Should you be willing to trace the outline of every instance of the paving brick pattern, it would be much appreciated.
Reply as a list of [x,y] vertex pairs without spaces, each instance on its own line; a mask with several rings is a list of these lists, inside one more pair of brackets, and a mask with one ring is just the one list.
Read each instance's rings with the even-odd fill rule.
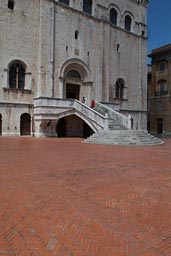
[[80,139],[52,139],[48,138],[38,139],[26,137],[21,138],[8,138],[0,137],[0,144],[0,256],[171,256],[171,140],[167,139],[164,146],[144,147],[111,146],[86,144]]

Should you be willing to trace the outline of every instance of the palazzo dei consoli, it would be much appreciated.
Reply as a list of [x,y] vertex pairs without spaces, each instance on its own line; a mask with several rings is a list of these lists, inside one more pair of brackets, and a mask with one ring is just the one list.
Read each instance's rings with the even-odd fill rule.
[[0,13],[0,128],[0,135],[8,136],[32,135],[37,137],[46,136],[77,136],[84,137],[105,127],[103,120],[104,113],[90,107],[91,101],[95,100],[95,105],[103,110],[103,105],[107,110],[112,109],[120,117],[127,118],[129,113],[134,117],[133,129],[146,129],[147,120],[147,83],[146,79],[147,75],[146,55],[147,41],[147,28],[146,13],[148,0],[15,0],[1,0]]

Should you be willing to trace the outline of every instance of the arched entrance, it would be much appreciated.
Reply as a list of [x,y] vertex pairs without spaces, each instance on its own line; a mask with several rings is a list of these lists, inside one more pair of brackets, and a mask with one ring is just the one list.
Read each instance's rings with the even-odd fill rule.
[[31,135],[31,118],[30,114],[26,113],[25,113],[21,115],[20,120],[20,133],[21,137],[23,135]]
[[69,115],[69,116],[61,118],[58,122],[56,126],[56,130],[58,138],[59,137],[77,137],[86,138],[90,136],[93,132],[93,131],[86,122],[77,116],[75,115]]
[[79,100],[80,98],[80,90],[81,80],[81,76],[79,72],[75,70],[71,70],[67,72],[66,77],[66,98],[75,99]]
[[2,136],[2,115],[0,113],[0,136]]
[[81,100],[82,100],[85,96],[88,101],[92,91],[91,93],[92,88],[92,84],[90,72],[89,67],[81,60],[77,58],[73,58],[66,60],[62,65],[60,71],[60,80],[61,92],[63,92],[63,98],[67,98]]

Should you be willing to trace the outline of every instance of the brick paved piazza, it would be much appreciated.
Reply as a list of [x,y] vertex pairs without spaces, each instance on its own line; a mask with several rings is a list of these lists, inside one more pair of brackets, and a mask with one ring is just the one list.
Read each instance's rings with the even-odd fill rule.
[[94,145],[82,143],[81,139],[55,139],[46,138],[42,139],[30,138],[8,138],[0,137],[0,144],[0,256],[112,256],[171,256],[171,140],[167,140],[164,146],[144,147],[134,147]]

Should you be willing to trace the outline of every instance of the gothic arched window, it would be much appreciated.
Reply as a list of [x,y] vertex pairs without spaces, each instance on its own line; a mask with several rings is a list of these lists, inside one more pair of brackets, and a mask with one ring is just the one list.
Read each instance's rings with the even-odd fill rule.
[[110,22],[115,25],[117,25],[117,12],[113,7],[110,11]]
[[120,78],[116,81],[115,92],[115,98],[119,99],[123,99],[123,95],[124,85],[124,80]]
[[91,15],[92,13],[92,1],[90,0],[83,0],[83,12],[84,12]]
[[9,0],[8,3],[8,8],[12,10],[14,10],[14,8],[15,2],[13,0]]
[[126,15],[125,18],[125,29],[129,31],[131,31],[131,26],[132,20],[130,16],[128,15]]
[[25,85],[25,65],[22,63],[18,61],[16,61],[12,63],[9,67],[9,87],[12,88],[20,89],[24,89]]

